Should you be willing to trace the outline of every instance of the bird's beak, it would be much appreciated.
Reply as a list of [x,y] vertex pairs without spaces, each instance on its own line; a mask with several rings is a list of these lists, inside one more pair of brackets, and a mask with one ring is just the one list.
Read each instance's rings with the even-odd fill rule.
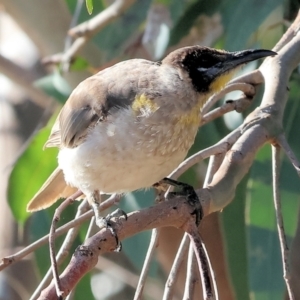
[[224,64],[224,68],[229,70],[239,66],[246,63],[262,58],[269,56],[273,56],[277,55],[277,53],[273,51],[269,50],[259,49],[249,49],[251,50],[246,50],[235,52],[230,53],[230,57],[228,59]]
[[231,71],[242,65],[255,60],[269,56],[274,56],[278,54],[274,51],[261,49],[249,49],[251,50],[246,50],[235,52],[227,52],[225,55],[224,60],[220,62],[214,66],[208,69],[206,75],[210,77],[211,78],[215,78],[221,75]]

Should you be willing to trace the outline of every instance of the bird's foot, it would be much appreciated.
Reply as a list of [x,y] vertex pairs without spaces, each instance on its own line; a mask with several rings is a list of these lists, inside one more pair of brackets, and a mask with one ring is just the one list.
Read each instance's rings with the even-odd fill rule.
[[114,228],[113,227],[111,220],[113,217],[117,217],[124,216],[127,221],[127,214],[123,211],[121,209],[117,209],[113,212],[109,214],[105,217],[102,217],[100,214],[99,207],[99,203],[97,202],[93,202],[92,206],[94,211],[95,217],[95,221],[96,225],[100,228],[108,228],[115,239],[117,245],[114,251],[119,252],[122,250],[122,245]]
[[113,237],[115,238],[116,244],[117,245],[114,251],[116,252],[120,252],[122,248],[122,245],[114,228],[113,227],[111,220],[111,214],[110,214],[106,217],[96,217],[96,225],[100,228],[105,228],[109,229]]
[[168,193],[169,196],[185,196],[188,202],[194,209],[195,210],[191,213],[196,216],[196,223],[197,227],[200,223],[200,222],[203,217],[203,212],[201,204],[199,199],[194,189],[191,185],[184,183],[169,178],[165,178],[160,181],[163,183],[168,184],[175,187],[180,189],[180,191],[172,192]]
[[156,197],[155,198],[155,203],[159,203],[165,201],[165,194],[168,189],[169,185],[161,180],[162,181],[160,181],[156,183],[152,186],[155,190]]

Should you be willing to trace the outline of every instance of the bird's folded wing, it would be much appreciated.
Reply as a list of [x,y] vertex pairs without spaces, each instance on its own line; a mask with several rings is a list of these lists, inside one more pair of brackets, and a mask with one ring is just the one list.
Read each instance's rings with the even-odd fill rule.
[[70,196],[76,192],[77,188],[70,187],[66,184],[62,170],[57,167],[40,189],[31,200],[27,206],[27,211],[31,212],[36,211],[47,208],[57,201],[58,199],[63,198]]

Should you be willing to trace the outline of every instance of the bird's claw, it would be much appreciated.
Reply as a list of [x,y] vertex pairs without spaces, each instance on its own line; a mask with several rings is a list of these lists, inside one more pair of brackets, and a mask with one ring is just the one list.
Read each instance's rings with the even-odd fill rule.
[[195,215],[196,219],[196,225],[199,226],[200,222],[203,217],[203,211],[198,197],[194,189],[191,185],[184,183],[168,178],[164,178],[161,182],[166,183],[173,186],[181,189],[181,191],[173,192],[169,192],[168,195],[171,196],[185,196],[188,202],[194,209],[194,210],[191,215]]
[[96,225],[100,228],[105,228],[109,229],[111,233],[114,237],[117,245],[114,251],[116,252],[120,252],[122,249],[122,245],[114,228],[113,227],[111,220],[111,219],[115,217],[119,217],[124,216],[126,221],[127,219],[127,215],[124,211],[120,209],[116,209],[115,211],[109,214],[105,217],[101,217],[98,213],[98,216],[96,216]]

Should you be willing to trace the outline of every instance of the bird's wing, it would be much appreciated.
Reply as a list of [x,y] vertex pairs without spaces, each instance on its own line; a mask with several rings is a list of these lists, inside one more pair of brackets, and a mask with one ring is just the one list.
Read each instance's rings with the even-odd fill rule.
[[73,91],[68,100],[62,109],[53,128],[50,136],[44,147],[67,147],[72,148],[81,144],[84,140],[90,128],[96,125],[96,123],[103,122],[109,114],[113,113],[115,109],[124,108],[132,104],[136,96],[141,90],[139,87],[139,80],[143,74],[149,74],[149,68],[158,68],[155,63],[144,60],[137,59],[123,62],[115,65],[85,80]]
[[48,207],[55,203],[58,199],[62,198],[66,198],[71,195],[75,193],[77,189],[69,186],[66,184],[62,170],[57,167],[40,189],[27,205],[27,211],[34,212]]

